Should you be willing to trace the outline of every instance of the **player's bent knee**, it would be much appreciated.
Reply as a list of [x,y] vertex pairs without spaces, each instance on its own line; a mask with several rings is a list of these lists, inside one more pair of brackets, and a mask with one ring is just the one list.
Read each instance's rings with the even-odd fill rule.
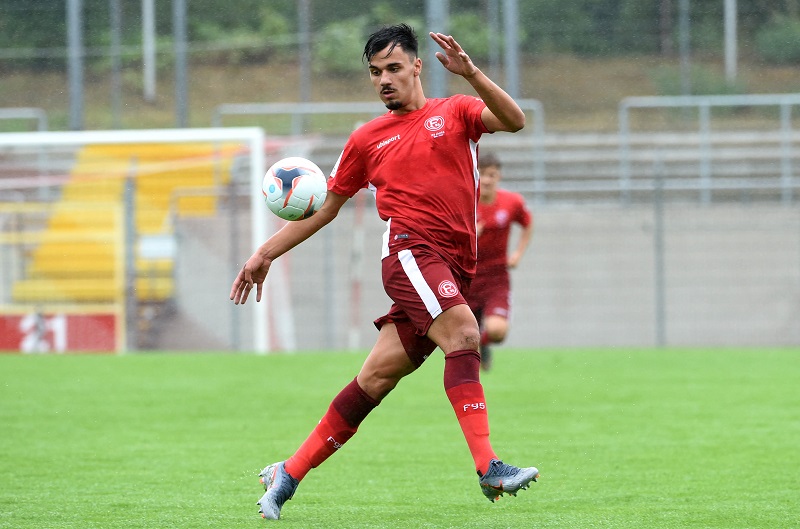
[[499,343],[504,341],[506,336],[506,332],[487,332],[487,336],[488,336],[490,342],[495,343]]
[[436,343],[445,353],[458,350],[472,349],[477,350],[480,344],[480,332],[477,321],[467,305],[457,305],[446,310],[436,318],[428,331],[428,337]]

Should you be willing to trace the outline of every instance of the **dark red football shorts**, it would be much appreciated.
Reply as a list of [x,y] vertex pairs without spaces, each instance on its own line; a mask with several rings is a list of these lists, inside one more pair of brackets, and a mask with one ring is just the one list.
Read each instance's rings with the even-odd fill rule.
[[413,247],[385,257],[382,261],[382,274],[384,289],[393,302],[389,313],[373,321],[379,330],[385,323],[394,323],[406,351],[413,364],[418,368],[437,346],[425,335],[435,318],[445,310],[459,304],[466,304],[464,291],[468,291],[470,280],[462,277],[452,270],[451,266],[434,252],[424,247]]
[[511,307],[510,274],[506,268],[494,268],[485,272],[480,271],[472,281],[467,298],[471,309],[480,319],[490,315],[497,315],[509,319]]

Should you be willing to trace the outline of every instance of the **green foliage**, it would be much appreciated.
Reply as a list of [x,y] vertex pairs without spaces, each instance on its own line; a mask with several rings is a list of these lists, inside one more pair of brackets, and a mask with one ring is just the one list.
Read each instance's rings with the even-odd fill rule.
[[[473,61],[489,59],[489,41],[488,28],[484,17],[479,16],[476,12],[466,12],[462,11],[454,14],[450,17],[450,27],[449,31],[456,39],[470,56]],[[503,38],[499,34],[497,39],[498,45],[502,46]],[[519,40],[523,40],[521,35]]]
[[315,35],[313,46],[313,66],[315,71],[337,75],[349,75],[355,73],[363,73],[365,69],[362,58],[365,42],[370,33],[381,26],[404,22],[417,29],[420,42],[420,53],[422,53],[427,39],[421,30],[424,26],[421,20],[414,17],[402,17],[393,4],[381,2],[371,6],[368,12],[355,17],[329,23]]
[[201,57],[206,61],[234,64],[253,62],[262,62],[270,59],[283,48],[290,44],[294,45],[296,41],[294,31],[287,18],[267,5],[259,5],[245,25],[221,24],[218,19],[200,19],[193,24],[192,33],[195,41],[207,43],[209,48]]
[[367,14],[354,18],[329,24],[315,36],[313,47],[313,66],[316,72],[325,72],[340,75],[346,75],[358,72],[364,72],[364,66],[361,61],[369,20]]
[[[661,2],[668,2],[672,30],[677,32],[678,4],[676,0],[656,0],[651,2],[636,0],[527,0],[519,3],[518,28],[522,38],[522,50],[530,54],[569,53],[586,56],[602,56],[628,54],[651,54],[660,52]],[[189,36],[195,59],[222,60],[234,62],[263,61],[281,53],[296,53],[298,4],[295,0],[232,0],[222,3],[212,0],[186,1]],[[325,56],[315,60],[320,71],[345,73],[354,71],[352,57],[358,57],[355,42],[362,40],[375,26],[405,21],[424,31],[425,0],[406,0],[399,2],[360,0],[331,0],[324,2],[311,2],[311,24],[318,43],[314,48]],[[51,57],[25,58],[25,52],[19,52],[13,66],[37,65],[63,68],[66,37],[66,2],[49,0],[3,0],[0,4],[0,49],[47,49]],[[738,3],[738,24],[741,41],[746,42],[757,33],[760,56],[771,62],[790,64],[800,60],[797,13],[800,8],[797,0],[781,2],[759,0]],[[486,0],[466,0],[450,4],[450,28],[475,58],[482,60],[488,55],[485,21],[487,4]],[[718,54],[722,48],[723,4],[720,0],[692,0],[690,4],[692,51]],[[109,0],[83,0],[84,43],[88,47],[100,46],[107,41],[109,18]],[[121,2],[124,45],[137,46],[141,38],[141,2]],[[172,2],[155,2],[157,35],[169,39],[172,34]],[[342,52],[344,57],[335,57],[336,50]]]
[[767,62],[777,64],[800,64],[800,19],[783,15],[778,15],[758,32],[756,36],[756,44],[759,55]]
[[577,0],[566,2],[559,0],[533,0],[520,5],[520,19],[527,21],[527,25],[520,26],[531,28],[525,41],[525,48],[535,53],[571,52],[576,54],[591,56],[625,53],[650,53],[658,50],[658,26],[657,7],[655,3],[644,3],[634,0],[597,1],[593,0]]

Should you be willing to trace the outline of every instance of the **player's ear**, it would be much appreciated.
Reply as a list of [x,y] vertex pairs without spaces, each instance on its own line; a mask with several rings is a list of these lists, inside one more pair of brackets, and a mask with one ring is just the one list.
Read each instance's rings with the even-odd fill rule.
[[421,58],[417,57],[414,62],[414,76],[419,76],[422,68],[422,62]]

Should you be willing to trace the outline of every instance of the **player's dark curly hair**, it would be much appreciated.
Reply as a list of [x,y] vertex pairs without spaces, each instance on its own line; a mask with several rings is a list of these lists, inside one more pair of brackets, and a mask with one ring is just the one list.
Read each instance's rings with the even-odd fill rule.
[[399,45],[404,51],[415,59],[418,52],[418,40],[414,29],[405,23],[401,23],[393,26],[385,26],[371,34],[368,39],[365,46],[362,61],[367,63],[379,52],[389,46],[388,55]]

